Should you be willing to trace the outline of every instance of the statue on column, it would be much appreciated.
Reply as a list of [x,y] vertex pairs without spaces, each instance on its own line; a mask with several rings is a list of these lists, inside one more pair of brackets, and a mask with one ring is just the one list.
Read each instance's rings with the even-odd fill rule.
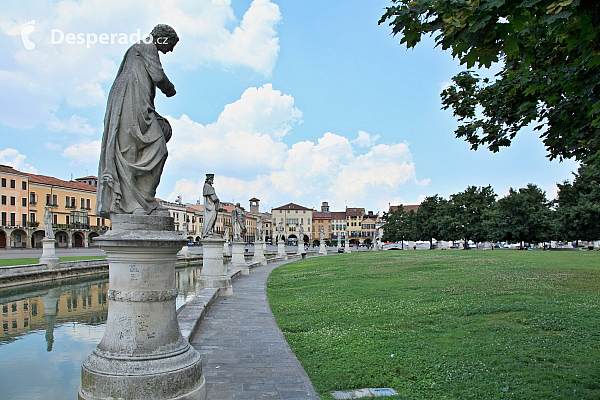
[[324,238],[324,229],[322,226],[320,229],[320,242],[323,242]]
[[243,240],[241,236],[245,231],[244,224],[243,210],[241,208],[240,203],[237,203],[231,213],[232,222],[233,228],[233,241],[239,241]]
[[157,86],[168,98],[176,95],[176,90],[164,72],[160,61],[159,52],[165,54],[172,51],[179,39],[174,29],[170,26],[161,24],[154,27],[149,38],[132,45],[126,52],[108,97],[100,155],[96,209],[96,215],[108,218],[113,214],[168,215],[168,211],[158,204],[155,197],[156,192],[167,156],[167,143],[171,137],[172,131],[169,122],[156,112],[154,102]]
[[220,202],[212,185],[214,181],[214,174],[206,174],[206,178],[203,189],[204,205],[203,215],[202,238],[208,237],[214,233],[214,226],[216,222],[219,206],[220,208]]
[[302,246],[303,249],[304,247],[304,229],[302,225],[300,225],[299,231],[298,246]]
[[48,239],[55,239],[55,237],[52,224],[52,214],[50,206],[46,205],[48,206],[45,206],[45,211],[43,219],[44,228],[45,234],[45,238]]
[[257,241],[259,241],[263,239],[263,222],[261,218],[260,217],[256,217],[256,221],[257,227],[255,239]]
[[284,222],[280,221],[276,228],[277,232],[277,239],[278,243],[283,240],[283,236],[284,228],[283,223]]

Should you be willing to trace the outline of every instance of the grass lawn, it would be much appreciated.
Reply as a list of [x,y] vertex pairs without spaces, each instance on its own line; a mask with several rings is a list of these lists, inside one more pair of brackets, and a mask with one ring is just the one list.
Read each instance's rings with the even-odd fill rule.
[[390,386],[400,394],[389,399],[599,399],[600,393],[600,252],[554,252],[503,250],[493,251],[433,251],[391,251],[342,254],[297,261],[275,269],[268,280],[268,294],[272,310],[288,342],[323,399],[331,399],[329,391]]
[[[13,266],[22,265],[35,264],[39,263],[39,258],[22,258],[20,259],[0,259],[0,267],[5,266]],[[102,259],[107,257],[105,256],[82,256],[78,257],[59,257],[60,262],[67,261],[89,260],[94,259]]]

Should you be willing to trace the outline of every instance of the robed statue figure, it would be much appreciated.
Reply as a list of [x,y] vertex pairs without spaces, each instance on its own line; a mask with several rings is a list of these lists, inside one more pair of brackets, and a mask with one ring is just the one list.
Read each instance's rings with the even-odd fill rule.
[[203,188],[204,206],[203,215],[202,238],[206,238],[213,233],[215,223],[217,218],[218,210],[220,206],[220,201],[212,185],[214,180],[214,174],[207,174]]
[[156,112],[154,104],[156,86],[169,98],[176,94],[175,88],[163,71],[158,52],[167,53],[173,50],[179,39],[174,29],[167,25],[157,25],[152,31],[150,37],[131,46],[125,55],[109,94],[105,117],[98,176],[96,214],[100,216],[110,218],[110,214],[158,214],[160,209],[155,197],[156,191],[167,156],[167,143],[172,133],[170,123]]

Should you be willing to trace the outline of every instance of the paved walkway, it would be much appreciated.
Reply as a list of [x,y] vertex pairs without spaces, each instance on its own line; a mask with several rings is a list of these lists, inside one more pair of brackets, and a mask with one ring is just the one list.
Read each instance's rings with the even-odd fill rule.
[[266,280],[273,269],[287,262],[282,261],[251,269],[249,276],[240,276],[233,281],[234,296],[220,297],[209,308],[197,331],[191,338],[190,343],[201,353],[203,360],[203,372],[207,383],[207,400],[261,399],[293,399],[302,400],[319,398],[303,368],[289,347],[276,323],[268,304],[266,292]]

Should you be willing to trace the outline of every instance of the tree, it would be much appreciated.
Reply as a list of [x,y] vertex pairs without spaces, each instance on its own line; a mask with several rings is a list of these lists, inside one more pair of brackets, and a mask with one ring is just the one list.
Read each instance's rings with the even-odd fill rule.
[[442,205],[445,200],[437,195],[426,197],[425,199],[420,205],[415,216],[416,220],[416,236],[421,240],[428,240],[430,243],[430,250],[433,246],[433,237],[441,241],[443,226],[440,220],[443,218],[444,212]]
[[486,67],[502,61],[503,67],[494,80],[483,78],[468,69],[453,78],[454,84],[442,92],[443,109],[451,108],[461,124],[455,132],[456,137],[463,138],[475,149],[486,144],[494,153],[504,146],[510,146],[512,140],[521,128],[535,121],[551,160],[571,158],[594,164],[600,169],[600,2],[581,0],[391,0],[393,4],[380,19],[379,24],[389,22],[393,35],[402,34],[400,42],[410,48],[420,42],[422,35],[435,35],[436,45],[449,50],[469,69],[475,66]]
[[487,225],[490,237],[497,240],[512,241],[519,241],[523,249],[525,243],[535,243],[549,240],[552,232],[552,213],[545,192],[535,185],[529,183],[527,187],[516,190],[510,187],[508,195],[498,200],[492,208]]
[[450,196],[450,200],[452,204],[451,211],[458,236],[457,237],[463,238],[465,242],[464,245],[467,248],[468,241],[481,242],[487,240],[487,232],[483,221],[489,210],[495,201],[496,195],[490,185],[479,188],[474,186],[470,186],[464,191]]
[[414,211],[405,212],[401,204],[398,208],[390,213],[384,213],[383,217],[384,223],[383,227],[384,233],[382,240],[394,242],[401,242],[402,249],[405,240],[411,240],[415,239],[416,229],[416,215]]
[[556,202],[556,218],[559,236],[564,239],[569,240],[576,241],[581,239],[591,241],[600,239],[600,171],[585,165],[581,165],[576,174],[573,183],[566,181],[561,184],[557,184],[559,190]]

